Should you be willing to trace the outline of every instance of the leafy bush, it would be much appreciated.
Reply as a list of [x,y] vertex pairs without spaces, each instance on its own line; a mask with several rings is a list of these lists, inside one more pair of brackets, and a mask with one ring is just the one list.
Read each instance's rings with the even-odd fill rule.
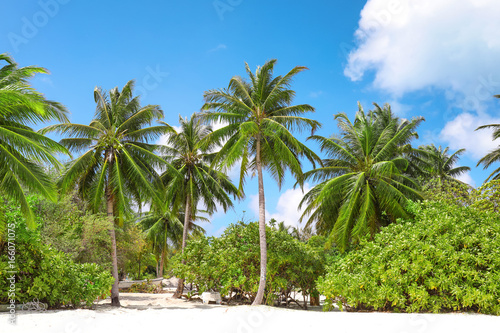
[[493,180],[484,184],[473,192],[472,199],[473,197],[473,206],[478,208],[478,209],[491,211],[493,212],[500,213],[500,180]]
[[[228,296],[233,299],[239,297],[248,298],[251,302],[255,297],[259,283],[260,265],[259,232],[257,222],[245,224],[241,223],[230,225],[220,238],[204,237],[190,241],[184,251],[184,255],[178,255],[173,258],[174,264],[174,274],[178,277],[186,279],[186,283],[193,283],[198,289],[200,293],[208,290],[219,291],[222,296]],[[287,233],[267,226],[266,231],[268,247],[268,263],[266,293],[266,303],[271,304],[279,295],[288,297],[293,290],[300,290],[306,295],[315,291],[315,279],[324,272],[324,238],[315,238],[316,245],[320,242],[321,246],[312,246],[297,240]],[[186,264],[180,262],[185,258]]]
[[36,217],[40,230],[42,241],[50,246],[71,256],[74,261],[81,263],[96,263],[111,270],[111,242],[109,231],[111,225],[109,219],[102,214],[89,214],[83,203],[79,201],[75,195],[69,195],[61,197],[60,201],[54,203],[40,197],[32,197],[32,203]]
[[[111,274],[101,267],[93,263],[78,264],[72,261],[69,255],[54,249],[42,243],[40,232],[36,230],[28,230],[24,221],[17,207],[8,206],[6,210],[7,225],[15,229],[15,254],[16,288],[15,297],[16,303],[24,303],[32,301],[36,298],[41,302],[46,303],[52,308],[63,306],[79,307],[83,305],[90,306],[100,296],[105,297],[109,294],[113,281]],[[8,261],[8,242],[3,242],[0,247],[0,303],[7,303],[9,299],[8,291],[10,284],[8,271],[12,271]]]
[[357,249],[338,258],[327,269],[328,273],[318,281],[318,290],[328,298],[330,306],[333,301],[348,309],[392,310],[396,311],[419,312],[470,311],[500,315],[500,222],[499,215],[491,212],[439,202],[425,202],[417,204],[411,204],[409,208],[416,216],[414,221],[400,221],[383,229],[372,241],[363,241]]

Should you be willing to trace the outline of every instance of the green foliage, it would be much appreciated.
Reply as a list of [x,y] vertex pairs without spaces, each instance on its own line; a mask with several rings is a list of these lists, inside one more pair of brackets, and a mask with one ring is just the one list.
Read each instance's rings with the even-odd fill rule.
[[424,196],[427,200],[445,202],[452,205],[467,206],[471,205],[474,202],[473,195],[476,191],[472,187],[457,180],[434,178],[426,181],[423,188]]
[[[185,278],[187,283],[192,282],[201,292],[211,290],[220,291],[222,296],[247,297],[251,301],[255,298],[259,282],[260,264],[259,235],[259,226],[257,222],[246,224],[239,222],[228,227],[223,235],[219,238],[205,237],[190,241],[182,255],[174,256],[174,274],[181,278]],[[266,229],[268,244],[268,259],[265,300],[271,305],[278,295],[289,296],[292,290],[301,290],[306,295],[315,291],[315,279],[323,273],[324,261],[324,239],[317,237],[314,246],[298,241],[286,232],[267,227]],[[181,262],[183,257],[186,261],[185,266]]]
[[[56,153],[67,153],[66,149],[52,140],[36,132],[27,125],[32,124],[38,124],[45,121],[68,121],[65,108],[59,103],[45,99],[43,95],[31,87],[28,80],[37,74],[48,74],[47,70],[40,67],[31,66],[19,68],[13,59],[4,53],[0,55],[0,61],[3,65],[0,69],[0,194],[15,201],[20,205],[23,213],[30,227],[34,227],[34,215],[29,206],[25,193],[26,189],[39,193],[50,199],[56,199],[56,189],[50,178],[46,173],[41,164],[56,166],[60,165],[55,156]],[[5,223],[0,214],[0,225]]]
[[150,253],[150,249],[146,241],[146,235],[136,223],[128,221],[122,228],[116,228],[117,247],[118,257],[118,268],[121,275],[131,274],[135,280],[144,278],[145,271],[148,265],[155,265],[154,255]]
[[110,268],[110,263],[111,241],[109,236],[110,222],[104,215],[87,213],[84,205],[75,196],[71,195],[62,196],[58,202],[52,202],[39,197],[33,202],[34,210],[40,230],[42,241],[50,246],[71,256],[72,259],[80,263],[96,263],[105,267]]
[[[485,170],[486,169],[493,165],[497,164],[495,169],[489,176],[486,181],[493,180],[500,180],[500,168],[497,163],[500,162],[500,144],[496,149],[492,150],[478,161],[477,166],[482,164]],[[487,125],[484,125],[477,128],[476,130],[487,129],[493,129],[492,137],[493,142],[494,141],[500,138],[500,124],[491,124]],[[500,98],[500,95],[495,95],[496,98]]]
[[473,205],[475,207],[482,210],[486,210],[497,213],[500,213],[500,180],[492,180],[475,190],[472,195]]
[[364,240],[358,248],[334,260],[327,269],[328,273],[318,280],[318,290],[328,298],[330,306],[334,301],[348,309],[366,309],[382,311],[430,312],[469,311],[500,315],[500,226],[498,214],[469,207],[462,207],[442,202],[426,202],[410,205],[410,210],[416,215],[415,220],[400,221],[385,228],[371,241]]
[[410,142],[416,135],[415,130],[424,118],[414,118],[408,121],[396,118],[387,104],[383,109],[376,105],[377,110],[365,113],[360,104],[353,123],[343,112],[335,116],[340,132],[340,136],[328,138],[320,136],[309,137],[317,142],[328,158],[323,160],[323,166],[303,174],[306,180],[321,181],[306,194],[300,204],[305,207],[302,219],[307,218],[307,226],[314,225],[319,234],[328,235],[330,243],[334,244],[341,250],[347,249],[351,243],[355,243],[368,234],[372,237],[383,226],[393,222],[398,218],[408,217],[405,207],[409,199],[416,200],[422,199],[419,185],[405,173],[409,164],[406,153],[411,150]]
[[[6,208],[8,225],[15,225],[15,256],[16,286],[15,299],[17,303],[29,302],[36,298],[54,308],[65,306],[73,307],[90,306],[99,296],[106,297],[109,293],[113,280],[109,272],[96,264],[90,263],[82,264],[74,263],[69,256],[42,243],[40,234],[38,230],[28,230],[25,221],[17,207],[9,206]],[[8,248],[9,243],[5,242],[0,247],[0,298],[0,303],[8,303],[8,291],[11,282],[7,279],[11,275],[5,272],[13,270],[9,267]]]
[[460,149],[450,155],[449,152],[449,147],[443,148],[441,146],[437,147],[433,144],[425,145],[413,150],[411,159],[412,165],[412,171],[427,180],[436,180],[440,184],[444,181],[460,183],[464,184],[455,177],[457,177],[471,170],[470,167],[464,166],[455,166],[461,155],[465,153],[466,149]]
[[154,293],[152,294],[162,293],[163,290],[161,285],[155,285],[146,280],[146,282],[131,284],[133,285],[124,292],[135,293]]

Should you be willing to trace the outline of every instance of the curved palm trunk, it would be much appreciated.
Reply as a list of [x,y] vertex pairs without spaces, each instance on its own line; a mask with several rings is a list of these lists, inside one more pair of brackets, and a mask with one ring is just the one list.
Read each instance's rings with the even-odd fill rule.
[[265,204],[264,187],[263,180],[261,159],[260,144],[260,137],[257,138],[256,157],[256,163],[258,175],[259,208],[259,224],[260,246],[260,252],[261,256],[260,265],[260,278],[258,290],[256,297],[252,305],[260,305],[263,299],[266,282],[267,266],[267,250],[265,215]]
[[[188,193],[186,200],[185,218],[183,230],[182,249],[182,254],[184,251],[186,244],[188,232],[188,228],[190,223],[191,217],[191,199],[189,194]],[[176,298],[181,298],[184,288],[184,279],[179,279],[177,289],[173,297]],[[185,260],[183,260],[181,264],[185,264]]]
[[115,237],[115,226],[113,212],[113,197],[109,194],[109,190],[107,190],[108,195],[107,196],[107,215],[111,222],[110,235],[112,242],[112,273],[114,281],[111,291],[111,305],[118,307],[120,306],[119,297],[119,290],[118,286],[119,282],[117,262],[116,235]]

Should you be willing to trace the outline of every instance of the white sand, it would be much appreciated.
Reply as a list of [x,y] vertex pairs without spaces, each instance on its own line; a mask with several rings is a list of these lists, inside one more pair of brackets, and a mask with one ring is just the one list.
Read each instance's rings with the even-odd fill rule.
[[92,332],[152,332],[153,330],[161,332],[264,332],[282,333],[287,332],[321,332],[325,330],[329,332],[401,332],[500,332],[500,317],[469,314],[411,314],[325,312],[296,310],[268,307],[202,305],[198,302],[189,302],[182,300],[174,300],[170,298],[171,294],[129,294],[121,293],[122,308],[111,308],[108,300],[102,301],[96,310],[78,310],[50,311],[38,313],[34,312],[18,312],[16,318],[17,322],[15,326],[8,323],[8,315],[4,313],[0,314],[0,332],[34,332],[38,333],[45,332],[77,333]]

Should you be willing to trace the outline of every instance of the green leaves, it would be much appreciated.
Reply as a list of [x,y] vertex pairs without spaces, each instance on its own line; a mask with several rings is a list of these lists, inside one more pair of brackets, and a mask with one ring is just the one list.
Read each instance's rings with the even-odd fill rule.
[[256,174],[256,140],[260,140],[261,150],[261,161],[263,168],[269,170],[280,187],[284,179],[285,170],[289,169],[296,178],[300,181],[302,177],[300,158],[305,157],[312,163],[319,162],[319,158],[292,135],[291,130],[309,130],[313,132],[321,125],[316,121],[300,116],[307,112],[314,112],[314,108],[305,104],[292,106],[294,91],[290,89],[291,83],[296,74],[307,68],[297,66],[284,76],[273,77],[273,71],[276,60],[270,60],[253,74],[246,65],[249,82],[238,76],[232,78],[226,90],[211,90],[204,93],[205,103],[202,108],[205,112],[200,115],[207,122],[216,120],[229,125],[209,135],[209,140],[223,144],[214,161],[219,162],[225,168],[231,168],[239,159],[245,163],[245,169],[242,164],[240,179],[240,190],[247,173]]
[[[500,161],[500,145],[498,148],[490,152],[479,160],[477,166],[483,164],[484,168],[485,169],[491,166],[492,164]],[[484,125],[477,128],[476,130],[486,129],[490,128],[493,129],[492,138],[493,140],[497,140],[500,136],[500,124],[491,124],[487,125]],[[498,167],[490,174],[486,181],[493,180],[500,180],[500,167]],[[496,98],[500,98],[500,95],[495,95]]]
[[158,147],[147,142],[169,131],[165,126],[148,127],[152,121],[162,119],[163,113],[157,105],[140,106],[137,97],[133,97],[133,81],[129,81],[120,92],[116,87],[108,93],[101,88],[95,88],[94,97],[97,105],[94,118],[89,125],[73,124],[69,123],[53,125],[43,129],[41,133],[56,132],[68,136],[59,142],[75,153],[85,152],[76,159],[66,164],[64,173],[59,182],[64,193],[77,187],[81,197],[87,201],[94,212],[102,211],[105,206],[106,199],[110,198],[113,202],[115,216],[122,222],[125,216],[130,215],[132,200],[141,205],[144,201],[151,200],[160,202],[155,185],[161,184],[159,177],[154,168],[167,163],[153,153]]
[[[229,226],[220,238],[204,237],[191,241],[184,250],[184,254],[174,257],[174,275],[184,278],[200,288],[199,292],[211,290],[219,291],[222,295],[232,297],[243,296],[253,300],[257,291],[260,273],[259,268],[259,226],[257,222],[247,224],[239,223]],[[316,289],[315,279],[323,273],[325,257],[324,246],[324,238],[316,236],[307,244],[296,240],[286,232],[267,227],[266,230],[268,242],[268,264],[266,294],[266,304],[272,304],[278,294],[289,295],[293,290],[300,291],[304,294],[309,294]],[[185,265],[181,264],[182,258],[186,261]]]
[[[31,230],[27,229],[23,219],[17,210],[7,210],[7,223],[15,225],[16,243],[16,284],[16,303],[20,304],[33,301],[36,297],[41,303],[47,303],[50,308],[57,308],[62,306],[78,308],[84,306],[91,307],[98,297],[107,297],[113,281],[111,274],[97,264],[78,264],[72,261],[69,255],[58,251],[43,242],[38,230]],[[2,243],[0,247],[0,297],[0,302],[7,303],[9,298],[7,294],[10,283],[8,274],[3,273],[13,270],[8,268],[7,243]],[[91,232],[96,233],[95,227]]]
[[386,227],[371,241],[363,240],[357,248],[331,262],[326,275],[318,280],[318,290],[327,297],[329,303],[337,302],[345,308],[358,310],[365,309],[383,311],[430,312],[469,311],[496,315],[500,314],[500,273],[500,227],[497,214],[468,207],[462,207],[441,202],[425,202],[420,204],[412,203],[408,209],[416,216],[414,220],[399,221]]
[[327,138],[319,136],[311,136],[310,139],[316,140],[328,158],[323,161],[323,167],[310,171],[304,175],[304,179],[322,181],[306,194],[300,205],[306,207],[302,219],[308,218],[307,226],[315,225],[319,233],[329,236],[330,243],[334,244],[342,250],[346,250],[351,242],[356,243],[366,235],[372,236],[383,226],[407,215],[404,208],[408,199],[422,199],[418,184],[404,173],[409,163],[404,150],[415,135],[414,130],[423,119],[400,120],[391,113],[389,105],[381,108],[376,105],[377,109],[366,114],[360,105],[353,124],[348,118],[346,114],[340,113],[335,116],[340,132],[339,137]]
[[21,206],[30,227],[34,227],[34,217],[29,207],[24,193],[26,189],[40,193],[50,199],[55,200],[56,194],[55,186],[45,173],[42,164],[58,168],[60,164],[54,156],[58,153],[68,154],[67,149],[50,139],[33,131],[27,124],[51,120],[67,121],[66,115],[67,111],[62,105],[44,98],[42,94],[33,89],[27,81],[37,73],[48,73],[45,69],[37,67],[27,67],[19,68],[12,58],[2,53],[0,59],[8,63],[0,69],[0,192],[8,197],[16,200]]

